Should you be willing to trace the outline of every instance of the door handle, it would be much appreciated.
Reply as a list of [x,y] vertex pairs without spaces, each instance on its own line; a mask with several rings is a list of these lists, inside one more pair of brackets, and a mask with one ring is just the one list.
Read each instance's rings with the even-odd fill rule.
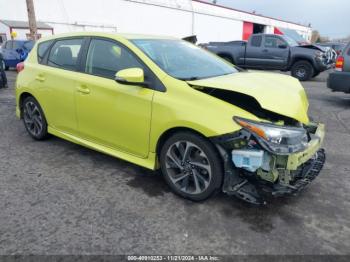
[[268,51],[268,49],[264,49],[263,51],[262,49],[262,52],[267,53]]
[[80,85],[77,90],[79,92],[83,94],[89,94],[90,93],[90,89],[85,85]]
[[44,82],[45,81],[45,77],[43,75],[39,74],[40,75],[37,75],[35,79],[40,82]]

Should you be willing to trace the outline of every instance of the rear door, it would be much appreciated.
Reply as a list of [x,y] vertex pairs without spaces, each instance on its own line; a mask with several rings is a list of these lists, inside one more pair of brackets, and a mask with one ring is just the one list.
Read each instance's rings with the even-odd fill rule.
[[[42,103],[50,127],[65,133],[76,135],[78,131],[75,108],[75,94],[77,82],[77,78],[81,52],[84,41],[84,38],[68,38],[64,39],[59,39],[54,42],[44,42],[38,45],[38,57],[39,63],[44,65],[38,67],[38,68],[35,72],[35,77],[36,85],[39,89],[41,99],[40,103]],[[43,52],[50,46],[52,47],[44,55]]]
[[273,69],[281,69],[287,66],[289,55],[289,49],[288,45],[283,39],[278,36],[269,35],[265,35],[260,55],[261,59],[261,64],[262,64],[264,68]]
[[139,59],[128,49],[116,41],[103,38],[92,38],[86,54],[86,61],[84,69],[85,74],[81,76],[78,83],[76,83],[76,109],[79,126],[79,131],[82,138],[107,147],[130,153],[137,156],[146,157],[149,151],[149,140],[151,117],[152,102],[154,90],[136,85],[128,84],[128,85],[115,82],[115,74],[120,70],[130,68],[142,68],[145,72],[145,79],[148,79],[147,69]]

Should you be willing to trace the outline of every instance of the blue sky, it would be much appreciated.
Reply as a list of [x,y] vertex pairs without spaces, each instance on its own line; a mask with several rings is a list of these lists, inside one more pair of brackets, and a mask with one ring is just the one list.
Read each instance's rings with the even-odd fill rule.
[[[345,37],[350,35],[350,0],[288,0],[290,1],[282,0],[217,0],[218,4],[229,6],[238,9],[251,12],[256,10],[256,13],[264,15],[291,21],[304,24],[311,24],[313,28],[319,31],[321,35],[328,36],[332,38],[338,38]],[[212,2],[210,0],[205,1]]]

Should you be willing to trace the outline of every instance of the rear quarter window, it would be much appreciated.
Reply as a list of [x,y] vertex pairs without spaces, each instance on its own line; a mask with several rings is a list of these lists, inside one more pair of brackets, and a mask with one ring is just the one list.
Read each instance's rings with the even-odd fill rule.
[[38,58],[38,62],[42,64],[43,63],[43,59],[47,51],[53,42],[54,41],[46,41],[44,42],[43,42],[39,44],[38,43],[37,54]]
[[251,46],[258,47],[260,47],[262,42],[262,36],[252,36],[251,41]]

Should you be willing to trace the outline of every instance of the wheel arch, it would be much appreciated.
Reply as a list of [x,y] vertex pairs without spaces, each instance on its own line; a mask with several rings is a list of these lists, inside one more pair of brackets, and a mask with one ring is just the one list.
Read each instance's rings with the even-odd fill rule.
[[303,56],[297,56],[293,58],[289,66],[289,70],[290,69],[294,66],[294,64],[301,61],[305,61],[310,63],[314,68],[315,70],[315,65],[313,59],[309,57]]
[[20,94],[18,102],[19,107],[20,111],[20,118],[22,118],[22,114],[23,104],[24,100],[28,97],[32,97],[37,100],[34,95],[28,92],[24,92]]
[[[207,139],[207,137],[203,134],[196,130],[188,127],[172,127],[163,132],[158,139],[156,145],[156,154],[158,158],[162,147],[167,140],[169,138],[174,134],[178,132],[189,132],[200,136]],[[209,138],[208,141],[210,141]]]

